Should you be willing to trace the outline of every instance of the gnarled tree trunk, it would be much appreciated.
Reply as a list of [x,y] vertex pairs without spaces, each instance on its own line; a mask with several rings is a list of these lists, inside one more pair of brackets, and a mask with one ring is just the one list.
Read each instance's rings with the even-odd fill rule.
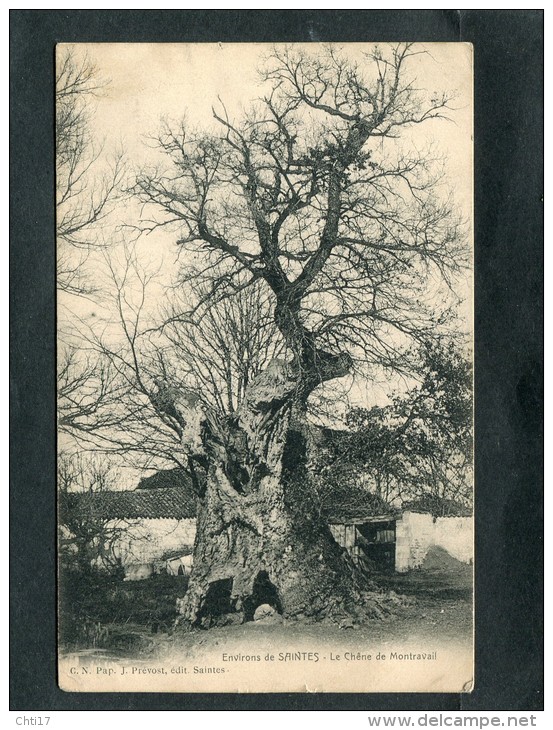
[[305,471],[305,438],[293,415],[298,398],[298,377],[293,366],[280,360],[274,362],[252,382],[237,414],[223,422],[202,408],[198,398],[183,395],[175,404],[185,426],[183,441],[190,455],[203,460],[207,468],[207,483],[200,494],[193,568],[188,589],[181,607],[182,620],[188,624],[208,626],[221,615],[237,613],[241,620],[250,620],[258,604],[268,603],[285,616],[324,615],[354,599],[356,578],[352,563],[333,539],[328,527],[322,520]]

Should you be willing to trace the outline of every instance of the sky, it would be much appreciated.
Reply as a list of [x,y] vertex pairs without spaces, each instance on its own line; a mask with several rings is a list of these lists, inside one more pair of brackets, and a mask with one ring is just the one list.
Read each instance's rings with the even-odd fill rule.
[[[90,121],[91,137],[103,143],[103,154],[106,159],[119,148],[123,150],[132,169],[157,161],[157,154],[148,138],[159,130],[161,118],[179,120],[185,115],[190,126],[204,128],[213,125],[212,107],[222,100],[231,117],[240,116],[240,110],[265,92],[256,72],[272,49],[272,45],[258,44],[79,44],[72,47],[77,56],[87,56],[97,69],[98,78],[106,83],[95,101]],[[417,44],[415,50],[425,52],[410,59],[410,72],[418,87],[439,93],[446,90],[455,92],[454,108],[449,114],[451,121],[433,120],[410,131],[411,142],[421,149],[431,140],[446,160],[446,182],[453,188],[456,201],[467,221],[472,222],[473,166],[472,122],[473,118],[472,45],[463,43]],[[155,307],[164,280],[168,281],[175,271],[176,250],[173,233],[162,230],[140,240],[138,245],[142,255],[154,263],[162,259],[160,287],[152,289],[151,307]],[[64,317],[77,313],[85,317],[94,312],[97,306],[86,300],[75,302],[74,297],[68,308],[60,307],[60,325],[64,326]],[[360,63],[365,63],[365,54],[373,49],[373,44],[337,44],[348,57]],[[116,210],[111,224],[116,227],[138,213],[138,206],[128,202]],[[466,280],[463,314],[469,323],[472,318],[471,277]],[[65,48],[61,43],[57,53],[63,53]],[[304,44],[311,49],[318,44]]]
[[[191,125],[203,127],[212,124],[212,108],[220,97],[231,114],[239,112],[240,108],[264,92],[258,79],[257,69],[274,46],[266,44],[106,44],[80,44],[74,47],[78,53],[86,53],[98,68],[99,76],[110,81],[98,102],[93,122],[93,131],[110,145],[116,145],[120,139],[128,155],[135,160],[148,159],[151,153],[144,145],[144,135],[156,133],[162,116],[180,120],[185,113]],[[416,49],[427,52],[409,60],[411,72],[420,87],[437,91],[456,90],[455,110],[450,113],[452,122],[432,122],[417,129],[416,136],[436,139],[448,160],[449,178],[455,182],[460,205],[468,209],[472,195],[472,45],[463,43],[429,43],[416,45]],[[364,63],[364,54],[372,50],[373,45],[356,43],[339,45],[350,58]],[[301,48],[307,44],[292,44]],[[310,49],[318,44],[308,44]]]
[[[240,115],[240,109],[265,92],[256,72],[274,46],[267,44],[150,44],[77,44],[72,47],[77,55],[87,56],[97,68],[98,78],[106,82],[103,91],[97,98],[90,124],[91,138],[102,141],[105,158],[119,149],[123,150],[132,169],[160,160],[149,137],[157,133],[162,118],[180,121],[185,115],[189,126],[204,128],[214,125],[212,108],[222,99],[231,117]],[[407,131],[412,143],[422,149],[431,141],[447,161],[445,184],[454,190],[456,203],[467,221],[472,222],[473,172],[472,118],[472,45],[464,43],[430,43],[416,45],[413,50],[425,52],[409,59],[409,72],[419,88],[437,91],[455,92],[454,109],[449,112],[451,121],[434,120]],[[176,252],[173,235],[162,231],[149,236],[140,245],[144,257],[158,262],[163,256],[168,277],[174,272]],[[365,54],[373,49],[374,45],[356,43],[339,45],[344,53],[359,63],[365,63]],[[114,219],[114,224],[127,222],[132,205],[126,202]],[[472,317],[471,297],[467,288],[464,314],[468,320]],[[313,48],[319,44],[292,44],[299,48]],[[65,45],[59,44],[58,53],[63,54]],[[138,208],[131,214],[138,215]]]

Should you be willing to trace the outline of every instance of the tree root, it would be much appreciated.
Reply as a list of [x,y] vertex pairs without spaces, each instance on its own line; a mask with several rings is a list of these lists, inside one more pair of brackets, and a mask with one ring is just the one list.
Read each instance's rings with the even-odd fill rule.
[[311,623],[321,622],[339,625],[342,628],[354,628],[369,621],[378,620],[384,620],[401,614],[406,607],[414,603],[415,599],[402,595],[398,595],[393,591],[384,592],[375,590],[366,590],[361,592],[352,600],[345,600],[338,598],[328,603],[323,611],[308,617],[300,615],[292,618],[297,621],[307,621]]

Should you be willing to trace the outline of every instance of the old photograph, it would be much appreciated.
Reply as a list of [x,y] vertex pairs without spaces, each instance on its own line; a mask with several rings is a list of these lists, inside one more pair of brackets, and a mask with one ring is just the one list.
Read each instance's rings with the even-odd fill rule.
[[473,61],[470,43],[404,43],[390,44],[185,44],[141,43],[59,44],[56,49],[56,167],[58,378],[58,682],[67,692],[471,692],[474,674],[473,563]]

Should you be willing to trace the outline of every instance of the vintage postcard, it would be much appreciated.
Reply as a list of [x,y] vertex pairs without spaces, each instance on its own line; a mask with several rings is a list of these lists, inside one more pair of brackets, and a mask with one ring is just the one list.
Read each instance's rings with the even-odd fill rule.
[[470,43],[391,44],[58,44],[56,51],[56,106],[58,342],[59,687],[72,692],[470,692],[473,681],[473,377],[472,373],[473,69]]

